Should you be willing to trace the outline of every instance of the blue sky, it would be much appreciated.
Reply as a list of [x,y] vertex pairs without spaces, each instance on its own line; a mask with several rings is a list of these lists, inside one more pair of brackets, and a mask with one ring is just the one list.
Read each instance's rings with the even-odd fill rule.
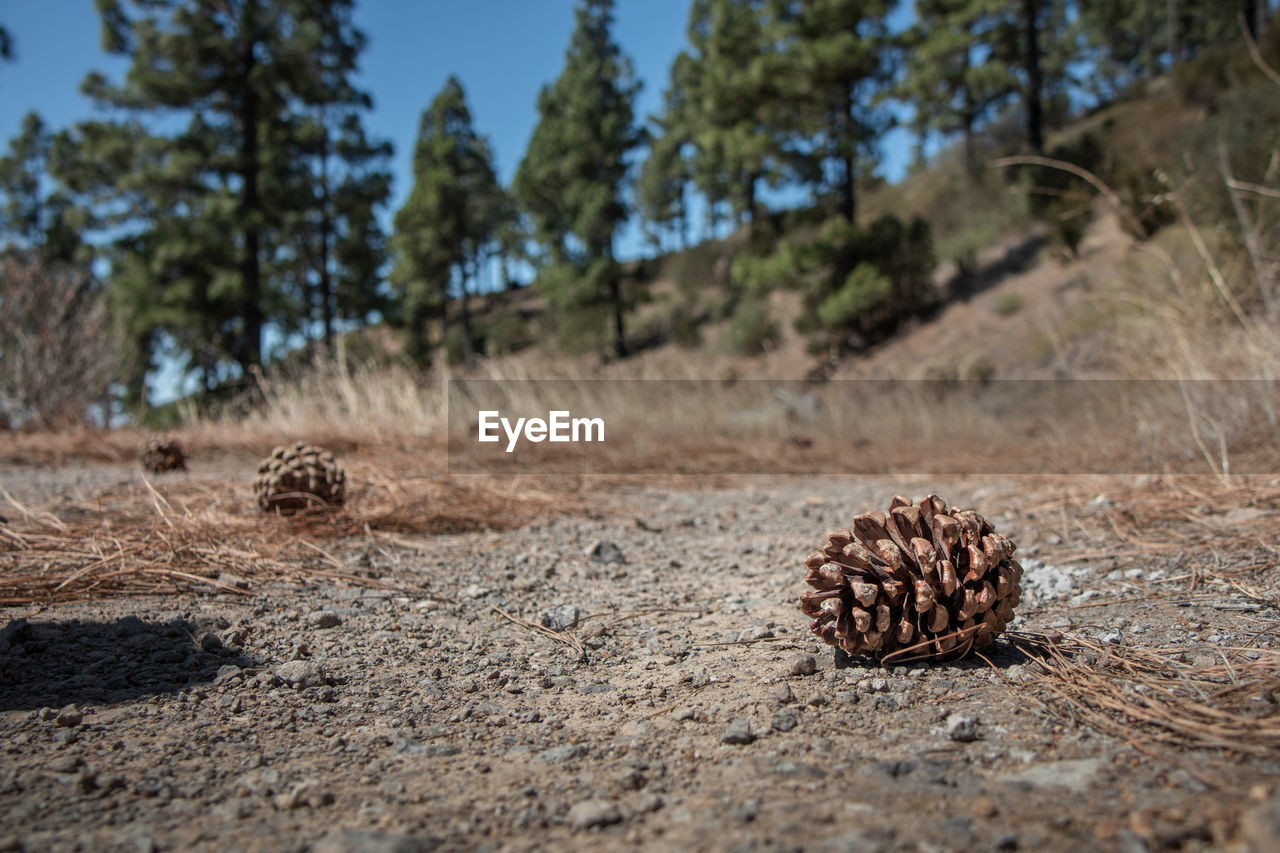
[[[355,19],[370,41],[363,56],[359,83],[374,96],[375,106],[366,123],[371,133],[395,144],[393,192],[388,217],[409,193],[411,156],[421,112],[453,73],[464,84],[477,129],[491,138],[504,182],[512,177],[537,119],[536,100],[540,87],[558,76],[573,22],[574,0],[359,0]],[[15,39],[16,61],[0,66],[0,141],[8,142],[29,110],[37,110],[52,127],[60,128],[94,115],[91,102],[79,94],[79,85],[90,70],[99,70],[118,80],[128,63],[101,52],[99,20],[92,0],[3,0],[0,4],[0,21]],[[644,84],[637,107],[638,115],[646,116],[659,110],[669,64],[682,47],[689,0],[617,0],[615,35]],[[908,140],[899,132],[887,140],[883,172],[892,180],[902,175],[909,155]],[[631,226],[619,237],[619,255],[631,258],[644,250],[638,228]]]

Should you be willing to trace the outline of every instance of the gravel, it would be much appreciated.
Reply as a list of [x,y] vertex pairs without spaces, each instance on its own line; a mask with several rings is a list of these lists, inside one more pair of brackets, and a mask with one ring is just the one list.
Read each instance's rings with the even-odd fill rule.
[[[426,850],[657,849],[1117,849],[1133,815],[1147,807],[1185,816],[1185,827],[1211,826],[1215,848],[1263,835],[1270,814],[1248,790],[1270,782],[1269,765],[1246,755],[1201,754],[1165,765],[1071,718],[1047,713],[1030,664],[1005,642],[983,650],[1001,678],[981,659],[890,668],[867,658],[842,659],[811,636],[797,606],[805,555],[824,532],[896,492],[935,490],[955,503],[1012,507],[1045,502],[977,496],[1010,484],[779,478],[732,487],[625,485],[591,494],[594,516],[563,516],[516,531],[441,534],[402,545],[359,537],[325,546],[352,576],[371,576],[385,588],[277,583],[230,565],[246,592],[179,593],[0,611],[0,850],[197,850],[395,853]],[[1132,645],[1178,645],[1189,630],[1159,609],[1125,602],[1128,579],[1104,580],[1114,566],[1078,567],[1045,531],[1066,529],[1060,515],[1042,521],[1014,511],[1007,528],[1037,535],[1045,562],[1027,572],[1040,603],[1022,606],[1016,629],[1037,633],[1075,618],[1092,637],[1115,629]],[[1220,637],[1254,635],[1235,613],[1202,608],[1180,614]],[[1096,588],[1098,606],[1072,611],[1070,597]],[[493,605],[562,638],[498,617]],[[1193,660],[1221,663],[1202,639]],[[1200,784],[1199,776],[1225,781],[1226,791]]]

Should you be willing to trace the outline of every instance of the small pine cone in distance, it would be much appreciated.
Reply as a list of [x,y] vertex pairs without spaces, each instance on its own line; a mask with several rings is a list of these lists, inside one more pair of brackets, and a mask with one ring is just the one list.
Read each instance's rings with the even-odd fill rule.
[[893,496],[887,513],[875,511],[855,516],[851,529],[831,530],[823,547],[808,556],[806,582],[814,589],[801,598],[801,610],[812,619],[811,630],[825,642],[853,655],[867,653],[900,662],[925,658],[959,657],[990,644],[1006,627],[1020,598],[1021,565],[1012,558],[1016,545],[974,510],[951,509],[934,494],[914,505],[907,497]]
[[258,504],[264,510],[288,513],[314,506],[341,505],[345,499],[345,472],[338,465],[332,453],[321,448],[298,442],[296,444],[276,447],[270,456],[260,464],[254,486]]
[[163,440],[154,438],[149,440],[142,457],[143,468],[149,472],[158,473],[175,470],[186,471],[186,454],[181,444],[175,440]]

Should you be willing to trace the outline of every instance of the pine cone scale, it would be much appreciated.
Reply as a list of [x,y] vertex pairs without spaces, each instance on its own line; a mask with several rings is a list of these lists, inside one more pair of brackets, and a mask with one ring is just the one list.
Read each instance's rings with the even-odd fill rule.
[[259,506],[264,510],[288,513],[318,505],[341,505],[345,500],[345,473],[338,465],[332,454],[320,448],[299,442],[294,445],[276,447],[270,456],[260,464],[255,482],[255,490]]
[[830,531],[826,544],[806,558],[806,582],[814,589],[802,598],[801,609],[813,619],[810,629],[827,643],[840,646],[849,654],[869,652],[883,656],[912,652],[934,657],[989,645],[1008,623],[1019,598],[1020,566],[1012,557],[1016,546],[1007,536],[997,533],[987,520],[971,509],[955,509],[948,515],[946,503],[931,494],[916,505],[903,496],[893,496],[887,512],[872,511],[855,516],[850,527]]

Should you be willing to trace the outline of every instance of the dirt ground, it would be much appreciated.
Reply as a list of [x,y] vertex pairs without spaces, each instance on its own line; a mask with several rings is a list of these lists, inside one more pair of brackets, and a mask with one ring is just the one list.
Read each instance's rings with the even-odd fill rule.
[[[1280,835],[1275,679],[1280,489],[1274,479],[1130,478],[745,478],[712,486],[631,480],[575,483],[572,508],[511,529],[383,539],[352,535],[322,542],[323,559],[359,581],[220,575],[221,587],[4,607],[0,617],[0,851],[211,850],[361,851],[605,849],[754,850],[1276,850]],[[1014,631],[978,659],[883,668],[869,658],[837,662],[797,610],[807,552],[854,514],[931,492],[980,511],[1015,540],[1027,575]],[[1255,686],[1247,713],[1196,686],[1213,731],[1257,731],[1257,741],[1209,744],[1192,729],[1123,713],[1046,676],[1027,638],[1060,637],[1087,670],[1144,650],[1167,650],[1180,673],[1232,672],[1223,689]],[[0,471],[0,485],[35,510],[84,505],[103,492],[148,501],[137,474],[125,464],[52,470],[8,466]],[[155,479],[156,490],[199,487],[200,475],[173,474]],[[15,532],[34,530],[35,521],[0,507]],[[17,553],[0,540],[0,566]],[[1127,685],[1138,700],[1158,688]]]

